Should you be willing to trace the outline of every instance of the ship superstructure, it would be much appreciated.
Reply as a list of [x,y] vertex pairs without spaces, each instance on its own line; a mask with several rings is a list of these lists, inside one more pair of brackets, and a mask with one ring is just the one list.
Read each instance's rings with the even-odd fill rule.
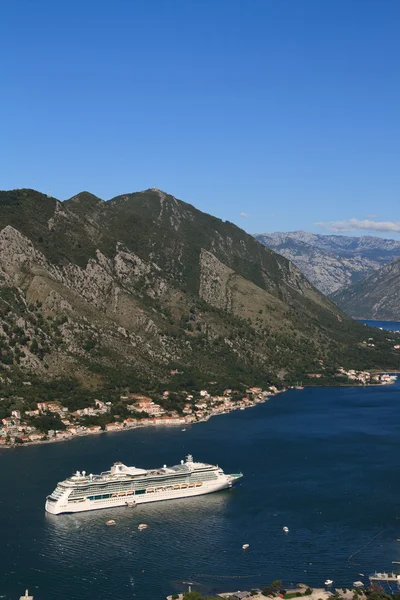
[[148,470],[127,466],[119,462],[115,463],[110,470],[97,475],[77,471],[73,476],[57,484],[56,488],[46,499],[45,509],[50,513],[55,514],[78,512],[120,506],[195,496],[209,493],[232,487],[233,483],[243,474],[225,474],[219,466],[193,461],[193,456],[189,455],[181,463],[172,467],[164,466],[158,469]]

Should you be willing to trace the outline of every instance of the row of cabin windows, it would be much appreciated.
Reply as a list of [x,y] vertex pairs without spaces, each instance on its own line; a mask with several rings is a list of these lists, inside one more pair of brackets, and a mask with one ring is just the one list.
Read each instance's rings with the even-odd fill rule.
[[[70,498],[80,497],[83,494],[95,493],[97,496],[104,492],[116,492],[116,493],[133,489],[143,489],[143,482],[132,484],[132,482],[127,482],[123,484],[116,484],[104,486],[102,485],[74,489],[70,495]],[[146,487],[153,487],[162,485],[166,486],[166,482],[161,482],[157,480],[149,480],[145,482]],[[169,485],[187,483],[190,481],[185,477],[181,478],[177,478],[170,482],[168,482]]]
[[[112,497],[112,494],[104,494],[102,495],[90,496],[89,495],[88,500],[97,500],[108,499]],[[146,492],[146,490],[137,490],[135,493],[135,495],[145,494]]]
[[[115,494],[109,494],[104,494],[92,496],[88,496],[88,500],[101,500],[108,499],[112,497],[119,497]],[[151,492],[158,491],[163,491],[172,490],[174,486],[169,486],[165,488],[156,488],[155,490],[151,488],[150,489]],[[132,495],[139,495],[147,493],[147,489],[140,489],[142,490],[138,490],[134,491]],[[82,496],[80,499],[84,499]],[[192,484],[193,486],[196,484]]]
[[[143,487],[144,481],[132,483],[132,481],[128,481],[126,482],[122,482],[106,485],[98,485],[81,487],[73,490],[70,496],[70,499],[80,497],[84,494],[92,492],[99,496],[107,492],[116,493],[133,489],[137,491],[139,487]],[[185,476],[179,477],[175,477],[167,483],[169,485],[173,485],[185,483],[189,483],[195,479],[197,481],[205,481],[217,479],[215,472],[204,472],[202,473],[196,473],[196,478],[192,477],[192,478]],[[145,483],[146,487],[157,487],[166,483],[157,478],[158,479],[148,479]]]

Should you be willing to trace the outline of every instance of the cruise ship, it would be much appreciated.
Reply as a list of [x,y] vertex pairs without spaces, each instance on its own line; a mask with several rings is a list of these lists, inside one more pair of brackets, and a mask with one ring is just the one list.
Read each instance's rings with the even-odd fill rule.
[[233,474],[225,474],[219,466],[194,461],[192,455],[188,455],[180,464],[170,467],[164,465],[161,469],[147,470],[134,467],[128,467],[120,462],[116,462],[109,471],[103,472],[99,475],[95,475],[77,471],[73,476],[57,484],[56,489],[46,499],[45,510],[51,514],[72,513],[121,506],[131,506],[135,504],[196,496],[213,492],[232,487],[233,483],[243,475],[241,473]]

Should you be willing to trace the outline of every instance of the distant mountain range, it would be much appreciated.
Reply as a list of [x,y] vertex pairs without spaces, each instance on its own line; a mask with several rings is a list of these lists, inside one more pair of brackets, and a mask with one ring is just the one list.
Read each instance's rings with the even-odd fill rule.
[[[340,289],[344,287],[360,281],[384,265],[394,260],[400,256],[400,242],[371,236],[354,237],[338,235],[322,235],[298,231],[293,232],[283,232],[256,234],[255,238],[262,243],[292,261],[320,291],[327,295],[333,294]],[[339,302],[340,306],[352,314],[360,314],[350,298],[342,305],[342,295],[334,295],[335,301]]]
[[[190,389],[200,377],[205,384],[211,379],[226,382],[227,387],[269,379],[290,380],[291,374],[321,368],[321,364],[358,367],[397,368],[398,356],[383,334],[377,330],[375,350],[364,346],[365,328],[350,319],[308,281],[297,267],[282,256],[263,246],[237,226],[201,212],[192,206],[157,189],[127,194],[105,201],[87,192],[83,192],[64,202],[29,189],[0,192],[0,371],[35,374],[39,377],[74,376],[87,385],[98,386],[107,379],[118,383],[151,380],[157,385],[183,377],[181,384]],[[395,249],[388,244],[377,247],[372,238],[365,238],[365,252],[373,264],[390,259]],[[335,239],[345,261],[345,244],[352,241],[344,237],[342,245]],[[313,236],[297,234],[308,248]],[[171,376],[177,369],[184,374]]]
[[375,319],[379,320],[400,321],[400,257],[394,261],[382,267],[368,276],[363,280],[352,285],[339,290],[331,296],[335,302],[349,314],[356,318]]

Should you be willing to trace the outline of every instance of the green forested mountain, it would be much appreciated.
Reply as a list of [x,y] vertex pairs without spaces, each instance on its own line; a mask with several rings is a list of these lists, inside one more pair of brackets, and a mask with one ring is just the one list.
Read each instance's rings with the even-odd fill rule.
[[1,366],[3,370],[14,369],[21,373],[32,372],[43,378],[74,375],[84,383],[97,385],[107,378],[135,377],[142,381],[150,379],[165,382],[171,378],[170,370],[176,367],[187,376],[247,383],[277,378],[287,381],[298,372],[341,364],[355,368],[397,368],[400,362],[382,332],[374,331],[375,348],[365,347],[366,330],[343,314],[333,303],[316,290],[292,263],[264,246],[233,224],[213,217],[157,189],[123,195],[106,202],[85,191],[64,202],[29,189],[0,192],[0,307],[2,319],[0,328]]

